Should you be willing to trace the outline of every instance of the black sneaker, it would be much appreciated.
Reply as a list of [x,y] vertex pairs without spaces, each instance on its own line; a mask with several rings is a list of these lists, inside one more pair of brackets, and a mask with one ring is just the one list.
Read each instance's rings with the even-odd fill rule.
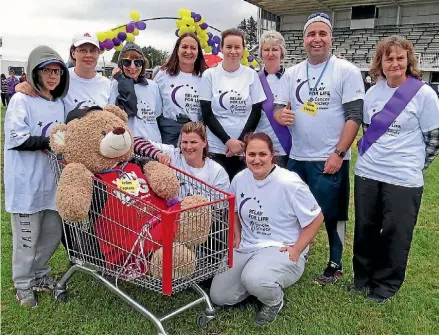
[[274,306],[270,306],[263,304],[260,309],[257,313],[255,319],[255,323],[260,326],[266,325],[271,323],[275,321],[277,316],[282,308],[284,303],[283,299],[279,304]]
[[16,293],[16,297],[22,307],[23,306],[34,308],[37,307],[37,299],[34,292],[33,288],[28,288],[30,289],[17,289]]
[[327,266],[322,275],[319,276],[314,279],[313,282],[320,286],[325,286],[329,284],[333,284],[335,283],[342,277],[343,273],[341,267],[337,264],[333,262],[329,262]]
[[382,304],[389,300],[392,297],[384,297],[378,294],[374,293],[371,293],[365,298],[369,301],[376,302],[374,303]]
[[36,279],[34,288],[33,289],[38,292],[44,291],[49,292],[51,292],[54,288],[56,284],[56,280],[54,278],[47,275],[40,278]]

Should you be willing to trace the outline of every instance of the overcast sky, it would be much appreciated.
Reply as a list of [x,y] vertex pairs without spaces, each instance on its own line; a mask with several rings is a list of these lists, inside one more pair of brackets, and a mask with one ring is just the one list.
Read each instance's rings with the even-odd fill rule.
[[[28,55],[34,47],[44,44],[53,48],[66,59],[73,35],[83,32],[94,34],[99,31],[107,30],[130,21],[129,13],[133,10],[139,10],[142,19],[165,16],[178,17],[178,8],[186,8],[202,15],[208,24],[222,30],[238,25],[241,20],[252,15],[256,18],[258,8],[242,0],[138,0],[7,0],[1,0],[0,11],[0,36],[3,36],[3,46],[1,51],[3,59],[18,60],[27,60]],[[176,29],[175,20],[160,20],[147,23],[147,28],[136,37],[136,43],[142,46],[151,45],[159,49],[172,50],[176,38],[174,34]],[[105,59],[111,60],[112,52],[105,52]]]

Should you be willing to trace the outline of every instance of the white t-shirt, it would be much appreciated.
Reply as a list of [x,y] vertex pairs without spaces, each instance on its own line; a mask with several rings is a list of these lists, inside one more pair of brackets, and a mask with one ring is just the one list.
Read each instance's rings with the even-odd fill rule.
[[32,214],[47,209],[56,210],[55,200],[56,186],[47,155],[41,151],[19,151],[11,149],[22,144],[31,136],[49,136],[50,130],[55,125],[64,123],[64,105],[61,100],[49,101],[40,97],[34,98],[16,92],[10,102],[5,117],[4,128],[5,132],[4,161],[5,205],[6,212],[14,213]]
[[[260,121],[255,131],[258,132],[263,132],[270,136],[273,142],[275,153],[277,155],[286,155],[286,154],[266,115],[265,111],[262,111]],[[275,99],[277,99],[280,86],[280,79],[274,74],[268,74],[266,77],[268,83]]]
[[[162,140],[156,118],[161,115],[162,107],[162,103],[157,83],[147,79],[148,85],[135,84],[134,87],[137,100],[137,116],[128,118],[128,125],[134,136],[138,136],[153,141],[161,142]],[[117,96],[119,95],[118,90],[118,82],[115,80],[111,82],[111,95],[109,101],[110,104],[115,104]]]
[[[200,100],[211,101],[211,105],[213,113],[226,132],[231,138],[236,139],[240,136],[243,129],[252,109],[252,105],[264,101],[266,97],[256,71],[246,66],[240,65],[239,69],[234,72],[228,72],[224,70],[222,64],[218,64],[218,66],[207,70],[203,73],[200,97]],[[211,153],[226,154],[226,146],[207,128],[209,149]]]
[[[427,85],[423,85],[407,106],[395,120],[389,128],[363,155],[358,157],[355,169],[356,175],[391,184],[409,187],[419,187],[424,184],[423,173],[426,151],[426,147],[422,133],[439,128],[439,100],[433,89]],[[372,117],[381,111],[384,106],[393,95],[397,89],[388,86],[386,80],[381,80],[367,91],[364,103],[364,112],[363,123],[370,125]]]
[[65,117],[67,117],[68,113],[74,109],[81,101],[85,101],[80,107],[94,106],[96,105],[103,107],[108,104],[111,92],[111,81],[102,75],[97,74],[91,79],[85,79],[80,77],[75,73],[74,68],[69,68],[70,78],[69,89],[67,94],[63,99],[65,110]]
[[[241,242],[238,250],[242,252],[250,252],[261,248],[274,246],[278,247],[294,245],[299,238],[302,228],[306,227],[318,216],[321,211],[320,207],[307,186],[296,173],[287,170],[277,166],[272,173],[263,180],[256,180],[248,168],[238,173],[234,178],[231,184],[231,189],[236,198],[235,204],[242,227]],[[308,247],[304,250],[303,255],[307,253]]]
[[[230,192],[230,182],[228,174],[222,166],[210,158],[206,158],[204,166],[201,168],[195,168],[188,165],[183,154],[181,153],[180,149],[173,146],[155,142],[151,142],[155,147],[167,155],[171,157],[171,165],[187,173],[224,192]],[[189,182],[183,180],[181,184],[181,190],[180,194],[183,196],[196,195],[204,195],[209,201],[214,200],[218,200],[216,196],[212,196],[206,193],[205,189],[197,187],[197,183],[191,185]],[[213,192],[212,195],[216,195]]]
[[[292,109],[295,113],[295,123],[289,127],[292,135],[292,146],[290,154],[290,158],[302,161],[325,161],[333,153],[340,138],[345,124],[345,118],[343,104],[349,102],[364,98],[364,85],[360,70],[349,62],[332,56],[320,81],[317,83],[325,64],[312,65],[306,60],[288,69],[281,79],[281,84],[278,96],[274,103],[286,105],[289,100],[292,104]],[[318,106],[318,110],[315,116],[302,111],[303,103],[313,96],[314,101]],[[350,149],[345,156],[345,160],[351,159]],[[307,63],[309,67],[309,81],[307,77]],[[310,97],[310,88],[313,92]],[[313,90],[316,85],[316,91]]]
[[199,96],[201,81],[201,77],[194,75],[191,73],[185,73],[180,71],[178,75],[174,76],[169,75],[166,71],[159,71],[153,80],[158,84],[163,106],[163,117],[175,120],[178,114],[183,114],[190,118],[193,121],[197,121],[201,120],[201,109],[199,101]]

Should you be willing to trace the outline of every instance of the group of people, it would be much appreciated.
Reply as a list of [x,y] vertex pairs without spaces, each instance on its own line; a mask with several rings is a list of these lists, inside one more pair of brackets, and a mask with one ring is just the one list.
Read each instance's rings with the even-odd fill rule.
[[366,93],[360,70],[348,61],[331,55],[333,37],[330,19],[324,12],[310,15],[303,29],[303,44],[308,58],[287,70],[281,65],[286,53],[285,40],[279,32],[267,31],[260,37],[259,56],[264,66],[258,73],[240,63],[245,48],[243,32],[233,28],[222,32],[221,47],[223,62],[209,69],[203,57],[201,45],[195,34],[186,32],[178,38],[171,55],[152,81],[143,77],[147,62],[138,45],[127,43],[121,51],[114,82],[97,75],[95,69],[99,55],[99,43],[87,34],[75,38],[69,52],[76,65],[68,70],[55,50],[46,47],[37,48],[29,55],[29,82],[18,85],[8,108],[5,121],[5,188],[6,210],[12,214],[13,238],[13,279],[20,304],[37,306],[34,291],[50,289],[54,283],[46,263],[55,250],[61,236],[61,220],[57,214],[54,197],[55,187],[47,160],[41,150],[49,149],[47,132],[51,125],[62,122],[73,108],[115,103],[128,113],[128,124],[135,137],[135,151],[179,168],[220,189],[235,194],[233,267],[215,276],[210,291],[211,300],[218,305],[234,305],[252,294],[262,303],[254,321],[260,325],[273,322],[284,304],[284,290],[299,280],[304,271],[310,243],[324,221],[329,243],[328,265],[313,281],[322,286],[334,283],[343,275],[342,257],[349,203],[349,169],[352,145],[362,125],[364,134],[358,143],[359,154],[355,169],[355,228],[353,265],[354,275],[353,292],[368,292],[367,299],[381,303],[392,297],[400,288],[404,280],[409,250],[423,191],[423,173],[439,152],[439,101],[435,92],[421,81],[413,45],[401,36],[390,36],[379,42],[370,72],[377,81]]
[[3,107],[7,107],[9,103],[10,100],[15,93],[15,86],[20,83],[27,81],[27,78],[26,73],[22,73],[21,77],[19,78],[18,79],[15,75],[15,71],[10,69],[9,73],[9,77],[7,79],[6,76],[3,72],[1,75],[1,95],[2,105]]

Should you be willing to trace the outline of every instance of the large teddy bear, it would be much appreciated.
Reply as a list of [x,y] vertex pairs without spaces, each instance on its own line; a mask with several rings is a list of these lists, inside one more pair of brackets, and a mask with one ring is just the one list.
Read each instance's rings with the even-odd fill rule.
[[[169,167],[154,161],[149,162],[142,167],[132,161],[134,141],[133,136],[127,126],[127,114],[117,106],[109,105],[103,109],[97,106],[84,108],[78,107],[69,113],[65,124],[54,127],[50,134],[50,148],[57,154],[61,154],[65,164],[58,183],[56,202],[60,216],[70,224],[65,226],[67,243],[74,252],[86,253],[90,260],[103,261],[108,269],[121,272],[123,276],[130,279],[149,274],[157,278],[162,278],[163,252],[161,247],[163,236],[163,225],[160,219],[161,210],[182,210],[173,224],[172,231],[174,235],[173,256],[173,279],[191,274],[195,271],[196,257],[192,247],[205,242],[211,227],[211,212],[206,206],[184,211],[184,209],[207,202],[205,198],[198,196],[185,197],[182,201],[178,198],[180,184],[175,174]],[[81,231],[83,245],[73,245],[73,239],[78,244],[78,231]],[[80,221],[88,223],[87,229],[79,225]]]

